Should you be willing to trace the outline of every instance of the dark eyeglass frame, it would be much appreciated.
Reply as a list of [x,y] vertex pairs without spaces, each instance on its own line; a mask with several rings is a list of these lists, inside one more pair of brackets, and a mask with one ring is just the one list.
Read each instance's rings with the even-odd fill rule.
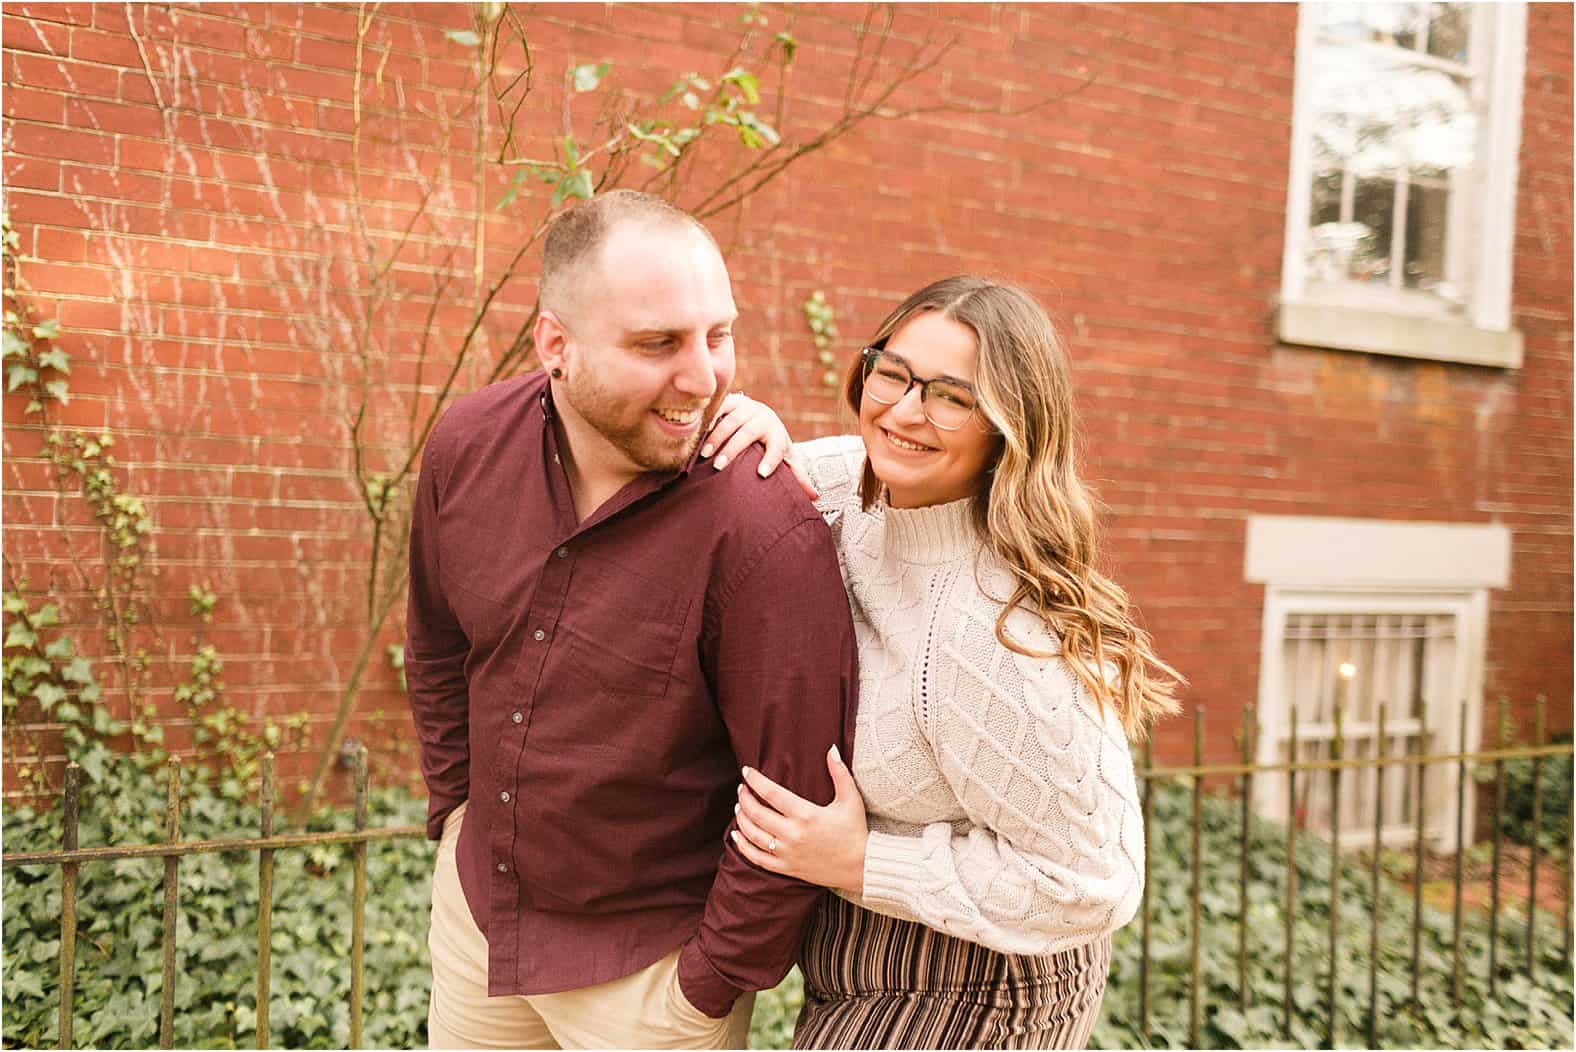
[[957,425],[945,425],[935,420],[927,410],[933,383],[947,384],[955,388],[964,386],[957,380],[947,377],[924,378],[917,376],[909,365],[894,355],[890,360],[902,367],[909,375],[909,383],[901,395],[891,401],[884,400],[869,391],[869,379],[879,358],[888,353],[884,347],[871,345],[864,348],[861,352],[863,392],[881,405],[894,405],[901,401],[917,383],[921,389],[921,409],[927,420],[934,426],[945,431],[957,431],[973,419],[978,408],[977,397],[971,388],[967,389],[975,400],[968,413]]

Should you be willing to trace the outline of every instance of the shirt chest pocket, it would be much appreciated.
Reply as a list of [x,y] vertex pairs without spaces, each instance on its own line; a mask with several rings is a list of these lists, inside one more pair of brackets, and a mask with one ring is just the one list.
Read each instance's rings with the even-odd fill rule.
[[667,692],[683,638],[691,597],[674,591],[672,587],[618,566],[577,566],[571,585],[571,597],[561,626],[569,664],[568,675],[582,690],[614,698],[659,698]]

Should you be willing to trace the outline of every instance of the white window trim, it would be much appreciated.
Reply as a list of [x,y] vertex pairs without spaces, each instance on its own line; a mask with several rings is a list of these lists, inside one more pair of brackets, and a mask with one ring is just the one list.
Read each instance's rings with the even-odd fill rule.
[[[1285,343],[1519,369],[1523,360],[1523,335],[1510,327],[1513,250],[1526,40],[1526,3],[1478,4],[1476,26],[1488,26],[1488,66],[1482,78],[1485,133],[1475,170],[1481,207],[1476,228],[1471,232],[1470,295],[1465,317],[1447,315],[1437,301],[1416,292],[1395,297],[1395,307],[1315,300],[1308,290],[1305,249],[1311,198],[1313,152],[1311,126],[1317,106],[1310,77],[1295,76],[1290,169],[1277,338]],[[1316,20],[1299,16],[1295,69],[1308,70],[1317,40]]]
[[[1480,747],[1489,590],[1509,584],[1510,530],[1499,524],[1484,525],[1287,516],[1250,516],[1247,522],[1244,577],[1266,585],[1262,622],[1257,710],[1260,727],[1256,763],[1279,762],[1277,751],[1288,731],[1289,719],[1280,698],[1284,633],[1289,613],[1445,613],[1457,616],[1456,680],[1467,709],[1464,741],[1458,709],[1452,705],[1449,720],[1432,719],[1428,727],[1437,745],[1468,752]],[[1425,834],[1437,850],[1452,852],[1463,846],[1456,840],[1455,794],[1445,809],[1430,809]],[[1285,819],[1284,778],[1255,779],[1254,809],[1278,819]],[[1475,814],[1474,793],[1467,792],[1462,824],[1469,842]],[[1440,777],[1441,765],[1431,765],[1429,778]],[[1362,839],[1362,831],[1353,831],[1352,844]]]

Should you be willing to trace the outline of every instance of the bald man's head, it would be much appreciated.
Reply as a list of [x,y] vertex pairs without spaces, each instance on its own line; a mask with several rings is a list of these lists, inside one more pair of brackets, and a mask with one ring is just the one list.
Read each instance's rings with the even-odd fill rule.
[[562,212],[549,226],[545,237],[539,293],[540,309],[551,311],[572,324],[585,302],[585,293],[600,284],[602,255],[611,231],[625,223],[659,227],[671,227],[686,234],[699,234],[716,249],[716,243],[707,229],[693,217],[658,196],[620,188]]

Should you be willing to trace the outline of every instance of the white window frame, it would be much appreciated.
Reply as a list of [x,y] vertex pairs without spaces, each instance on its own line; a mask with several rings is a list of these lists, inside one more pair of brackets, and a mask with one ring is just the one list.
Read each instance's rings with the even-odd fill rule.
[[[1301,12],[1297,34],[1290,171],[1277,336],[1284,343],[1519,369],[1523,359],[1523,335],[1510,327],[1513,250],[1526,40],[1526,3],[1474,3],[1470,34],[1472,81],[1480,114],[1478,154],[1467,177],[1471,193],[1451,193],[1450,270],[1465,273],[1469,291],[1464,309],[1420,290],[1351,288],[1315,295],[1310,288],[1306,266],[1313,169],[1313,126],[1318,104],[1311,77],[1300,74],[1311,67],[1313,50],[1318,44],[1318,21]],[[1462,222],[1465,212],[1475,215],[1476,222]]]
[[[1435,749],[1473,751],[1480,745],[1483,707],[1483,684],[1490,588],[1505,588],[1509,579],[1510,533],[1505,526],[1285,516],[1250,516],[1247,526],[1244,579],[1266,585],[1262,620],[1257,714],[1260,728],[1255,762],[1277,763],[1290,726],[1281,678],[1287,617],[1300,613],[1365,614],[1412,613],[1452,615],[1456,620],[1455,678],[1459,699],[1432,698],[1425,722]],[[1425,836],[1437,851],[1454,852],[1464,845],[1456,842],[1456,765],[1430,765]],[[1253,804],[1256,811],[1283,822],[1287,819],[1285,777],[1255,778]],[[1372,839],[1372,823],[1343,831],[1342,844],[1356,846]],[[1467,791],[1462,826],[1469,844],[1475,813],[1474,793]],[[1412,816],[1389,816],[1386,839],[1398,837]],[[1461,735],[1460,700],[1468,703],[1464,741]]]

